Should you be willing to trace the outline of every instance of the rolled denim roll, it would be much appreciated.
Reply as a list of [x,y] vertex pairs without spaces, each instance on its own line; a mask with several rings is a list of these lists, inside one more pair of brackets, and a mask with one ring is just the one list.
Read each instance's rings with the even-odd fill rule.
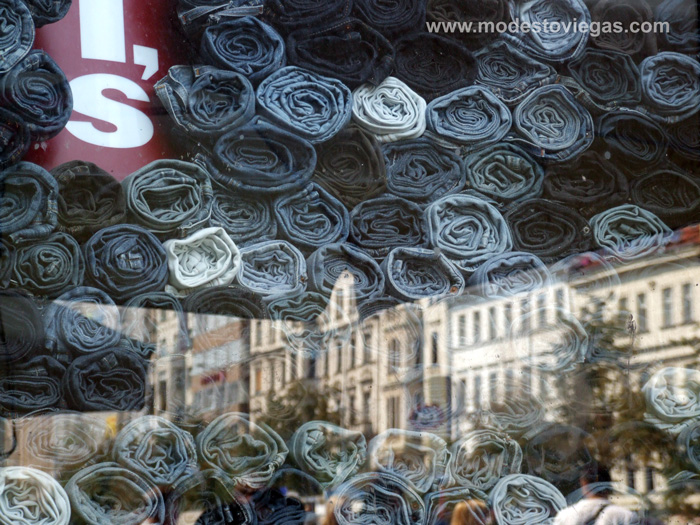
[[291,244],[285,241],[275,240],[277,241],[266,241],[248,246],[241,250],[242,268],[237,277],[238,284],[269,301],[281,296],[293,296],[305,291],[307,279],[306,262],[300,251]]
[[514,129],[517,135],[512,139],[532,155],[546,161],[563,162],[571,159],[582,153],[590,147],[594,138],[594,123],[591,115],[571,94],[567,89],[559,85],[549,85],[534,90],[517,106],[513,114]]
[[427,21],[437,23],[465,22],[466,28],[471,21],[472,27],[471,31],[459,31],[445,33],[446,37],[462,41],[471,49],[476,49],[497,36],[497,34],[481,32],[476,29],[479,22],[491,23],[496,24],[500,22],[510,22],[508,0],[484,0],[477,3],[473,2],[463,2],[459,0],[427,0]]
[[222,20],[247,16],[258,16],[264,11],[263,4],[264,0],[178,0],[177,5],[177,14],[180,22],[188,35],[196,39],[206,27],[218,23]]
[[37,469],[20,466],[0,468],[0,513],[4,522],[19,525],[34,525],[39,524],[68,525],[71,517],[71,506],[65,490],[53,477]]
[[488,498],[487,494],[480,490],[470,487],[457,487],[459,488],[441,489],[427,494],[424,499],[426,507],[426,519],[425,523],[436,524],[448,523],[448,519],[452,516],[457,505],[462,502],[468,502],[468,517],[473,525],[489,525],[491,518],[487,503]]
[[299,499],[286,495],[287,491],[283,491],[278,488],[265,488],[256,492],[251,500],[255,510],[258,525],[294,525],[303,524],[307,519],[307,513],[303,504]]
[[353,293],[358,302],[369,302],[378,297],[384,292],[385,279],[379,265],[366,253],[350,244],[343,243],[325,245],[311,254],[306,263],[309,276],[308,289],[329,297],[333,290],[338,279],[347,272],[353,276]]
[[591,9],[591,20],[598,23],[603,27],[607,24],[621,24],[623,31],[601,31],[596,35],[591,35],[591,40],[598,48],[622,52],[633,56],[636,60],[655,54],[657,50],[655,33],[639,31],[633,32],[625,29],[629,28],[631,23],[643,24],[649,22],[654,22],[653,14],[649,3],[644,0],[598,0]]
[[283,33],[288,33],[295,30],[329,25],[346,19],[350,14],[352,6],[352,0],[331,0],[327,1],[321,0],[265,0],[265,18]]
[[281,129],[256,116],[251,122],[236,130],[227,133],[220,137],[214,147],[212,159],[198,155],[198,161],[205,166],[214,180],[233,190],[259,194],[278,194],[302,187],[311,178],[316,162],[316,154],[312,144],[296,135]]
[[447,195],[460,191],[465,186],[464,167],[464,161],[456,148],[452,148],[435,140],[430,137],[424,136],[420,138],[385,144],[382,148],[387,172],[388,190],[396,196],[422,204],[427,204]]
[[700,119],[696,118],[689,118],[666,128],[667,133],[669,140],[669,145],[668,152],[673,162],[692,171],[700,160]]
[[647,58],[640,65],[643,100],[650,110],[650,116],[656,120],[663,122],[671,123],[686,119],[700,112],[700,61],[679,53],[671,52],[662,52]]
[[500,141],[510,129],[512,121],[511,113],[507,106],[497,98],[489,89],[479,86],[463,88],[433,100],[427,107],[426,118],[428,127],[440,137],[463,145],[469,148],[483,147]]
[[278,69],[286,65],[285,44],[281,36],[270,26],[256,18],[249,16],[228,20],[206,28],[202,36],[200,52],[204,59],[218,68],[229,70],[242,74],[252,83],[256,85],[267,76]]
[[651,212],[632,204],[625,204],[608,210],[594,216],[590,220],[594,240],[599,247],[605,249],[613,257],[623,262],[635,260],[653,254],[666,245],[670,240],[672,231],[661,219]]
[[148,388],[145,364],[142,358],[130,350],[115,348],[116,349],[99,351],[74,359],[66,371],[63,381],[64,399],[69,408],[80,411],[128,411],[141,410],[145,403],[145,396]]
[[182,305],[176,297],[166,292],[152,292],[138,295],[127,302],[122,312],[121,325],[123,334],[132,350],[148,360],[156,350],[156,334],[152,331],[153,323],[151,316],[155,310],[176,316],[178,328],[172,351],[176,353],[183,351],[191,346],[186,320]]
[[182,240],[173,239],[166,241],[163,245],[168,259],[169,285],[166,290],[175,295],[182,296],[207,287],[227,285],[231,283],[241,270],[241,256],[239,250],[222,227],[212,227],[200,230]]
[[336,496],[336,503],[333,508],[334,516],[339,525],[370,524],[379,516],[383,516],[387,523],[398,525],[418,525],[424,523],[426,513],[424,504],[421,498],[406,481],[392,474],[375,472],[354,476],[339,487]]
[[464,273],[472,273],[478,266],[497,255],[512,250],[513,243],[507,224],[500,212],[492,205],[480,199],[466,195],[453,195],[442,198],[430,205],[425,212],[429,242],[433,247],[438,249]]
[[511,525],[543,525],[552,523],[555,516],[567,505],[566,500],[560,491],[554,486],[546,481],[535,476],[522,474],[511,474],[502,478],[492,490],[489,497],[495,516],[499,523],[507,523]]
[[290,456],[299,467],[320,482],[324,489],[333,489],[348,478],[354,476],[363,465],[366,459],[367,445],[365,438],[361,432],[348,430],[324,421],[309,421],[297,429],[290,440],[289,446]]
[[112,452],[115,460],[126,468],[139,474],[150,483],[159,487],[172,487],[181,479],[197,471],[197,459],[195,441],[191,434],[165,419],[157,416],[143,416],[132,421],[122,428],[115,439]]
[[16,114],[4,108],[0,108],[0,170],[4,169],[18,162],[28,152],[30,144],[30,138],[29,131],[22,118]]
[[316,147],[318,157],[313,180],[329,192],[350,210],[365,200],[375,197],[382,193],[386,187],[386,167],[379,143],[374,135],[356,126],[351,124],[329,141]]
[[520,444],[506,434],[492,430],[486,429],[469,432],[450,446],[451,455],[448,465],[448,470],[451,484],[455,484],[459,486],[474,487],[480,490],[488,491],[497,483],[499,479],[507,475],[520,473],[523,456]]
[[436,251],[427,249],[406,247],[399,247],[392,250],[382,264],[382,269],[386,277],[387,291],[398,298],[405,301],[461,295],[464,290],[465,282],[460,272],[450,260]]
[[700,220],[700,181],[696,176],[674,169],[661,169],[647,174],[637,179],[633,182],[630,194],[633,203],[646,210],[656,215],[666,224],[674,230],[690,224],[697,224]]
[[112,462],[107,462],[94,465],[81,470],[70,479],[65,488],[71,503],[73,511],[86,525],[102,525],[108,523],[115,525],[128,525],[146,523],[163,523],[165,513],[163,498],[160,490],[135,473]]
[[352,109],[352,96],[350,90],[341,82],[333,78],[324,76],[293,65],[277,70],[260,83],[257,90],[257,102],[261,113],[277,125],[313,143],[325,142],[334,136],[350,121]]
[[328,244],[345,242],[348,238],[350,221],[348,212],[344,205],[319,185],[311,183],[297,193],[280,196],[274,203],[274,211],[278,226],[278,236],[289,242],[304,253],[308,254]]
[[26,436],[25,449],[28,456],[27,464],[39,467],[49,465],[65,473],[73,473],[86,466],[93,464],[105,455],[112,437],[112,431],[104,419],[86,414],[67,411],[61,411],[29,419],[27,423],[22,425],[23,435]]
[[[523,0],[510,3],[511,19],[520,21],[520,27],[526,24],[543,27],[544,31],[525,30],[513,33],[506,33],[502,36],[535,59],[554,64],[561,64],[579,57],[584,50],[589,39],[591,15],[583,0]],[[577,22],[579,30],[570,30],[571,25]]]
[[548,263],[572,254],[587,251],[591,242],[591,229],[584,217],[572,208],[547,199],[532,199],[516,204],[506,213],[505,217],[511,232],[514,246],[516,250],[531,253]]
[[680,433],[677,440],[679,451],[686,456],[685,459],[695,470],[700,470],[700,447],[697,446],[700,441],[700,420],[697,420],[689,423]]
[[538,61],[524,53],[504,40],[497,40],[475,53],[476,66],[477,72],[475,80],[475,84],[487,87],[497,97],[509,106],[518,105],[533,89],[554,83],[557,77],[556,72],[552,66]]
[[394,248],[404,246],[424,247],[426,243],[426,235],[422,209],[417,204],[389,194],[383,196],[366,200],[353,209],[350,216],[351,220],[350,238],[352,242],[375,258],[382,259]]
[[57,232],[52,234],[47,238],[36,243],[19,245],[16,250],[16,256],[12,274],[12,284],[38,296],[56,297],[67,291],[83,284],[85,269],[84,259],[79,245],[75,239],[68,234]]
[[165,237],[174,236],[180,238],[187,236],[205,226],[210,218],[213,193],[210,177],[207,172],[196,164],[175,160],[156,160],[141,168],[127,177],[123,182],[127,210],[134,221],[155,234]]
[[655,7],[654,18],[657,22],[667,22],[670,30],[658,34],[659,47],[664,50],[674,51],[691,55],[697,55],[700,50],[700,36],[697,31],[698,5],[694,0],[665,0]]
[[648,117],[637,111],[626,110],[622,111],[611,112],[601,116],[596,122],[596,130],[598,135],[613,152],[613,161],[620,165],[631,165],[635,167],[647,167],[652,166],[659,162],[666,154],[668,142],[666,134],[662,128]]
[[264,319],[266,315],[266,308],[258,295],[240,286],[219,286],[200,290],[189,295],[185,298],[183,306],[185,311],[201,314],[222,315],[247,319]]
[[15,262],[15,250],[14,246],[1,240],[0,241],[0,290],[9,287],[12,273]]
[[72,92],[63,72],[48,54],[41,50],[34,50],[29,53],[0,79],[1,100],[23,119],[33,141],[44,141],[56,135],[64,128],[70,117],[73,105]]
[[57,230],[71,235],[81,242],[85,241],[100,229],[125,222],[126,206],[124,191],[120,183],[111,174],[91,163],[77,160],[62,164],[50,171],[58,184],[58,219]]
[[119,311],[109,296],[103,291],[89,287],[77,287],[62,294],[48,307],[44,315],[46,331],[46,346],[60,362],[67,366],[77,357],[114,347],[118,344],[120,337],[119,329],[120,323]]
[[160,291],[164,289],[168,277],[167,256],[162,244],[153,234],[141,227],[134,225],[115,225],[98,231],[84,246],[86,265],[86,281],[106,292],[116,301],[125,301],[141,293]]
[[246,77],[237,72],[224,70],[209,66],[194,66],[178,65],[170,68],[167,75],[156,83],[154,87],[156,93],[178,130],[189,135],[212,142],[223,133],[239,127],[251,120],[255,113],[255,100],[253,87]]
[[26,4],[30,11],[36,27],[41,27],[47,24],[56,22],[62,19],[67,13],[73,0],[26,0]]
[[361,20],[388,38],[397,37],[410,32],[424,29],[426,18],[426,8],[425,1],[417,0],[378,1],[372,0],[353,0],[353,13]]
[[588,218],[602,211],[626,202],[629,197],[629,185],[624,173],[602,155],[590,150],[566,163],[548,166],[544,180],[544,197],[569,206]]
[[30,52],[34,42],[35,28],[31,13],[26,4],[21,0],[1,0],[0,5],[0,48],[2,52],[0,56],[0,74],[5,73],[11,69]]
[[58,361],[46,355],[39,355],[13,364],[0,374],[0,413],[14,417],[18,414],[27,414],[35,411],[59,407],[62,403],[62,395],[61,382],[66,370]]
[[299,29],[291,33],[287,40],[287,52],[290,63],[326,76],[336,78],[352,90],[366,82],[377,86],[391,73],[394,63],[394,49],[385,37],[361,21],[352,17],[316,28],[312,26]]
[[541,166],[525,151],[515,144],[501,143],[480,149],[465,158],[466,179],[468,187],[500,204],[505,205],[541,196],[542,192],[544,173]]
[[[214,469],[218,469],[228,476],[233,484],[256,490],[265,487],[277,470],[284,462],[288,453],[287,445],[276,432],[263,423],[254,423],[250,421],[248,414],[231,412],[222,415],[213,420],[196,438],[200,461]],[[254,448],[245,444],[255,443]]]
[[44,348],[45,338],[45,333],[41,315],[35,300],[22,291],[4,291],[0,292],[0,317],[3,321],[0,325],[0,366],[25,361],[34,354]]
[[46,170],[39,166],[31,163],[23,161],[0,172],[0,236],[8,238],[11,242],[24,241],[34,241],[46,237],[57,227],[57,205],[58,185],[53,177]]
[[569,63],[567,67],[570,74],[584,89],[583,96],[578,98],[585,104],[588,97],[593,103],[587,105],[589,110],[608,111],[623,107],[636,107],[641,101],[641,80],[639,70],[637,66],[629,55],[616,51],[587,48],[579,58]]
[[540,426],[544,420],[546,410],[542,400],[532,391],[532,377],[524,373],[522,377],[509,382],[509,390],[518,395],[506,396],[499,401],[489,402],[485,413],[488,427],[505,433],[514,439],[518,439],[534,428]]
[[673,435],[677,435],[700,418],[700,371],[695,369],[667,367],[659,370],[649,379],[642,389],[646,405],[645,420],[660,429]]
[[353,91],[352,119],[357,125],[374,135],[379,142],[390,142],[418,137],[422,135],[426,128],[426,119],[425,115],[426,101],[396,77],[387,77],[378,85],[364,84]]
[[395,76],[404,82],[427,101],[472,84],[476,75],[476,63],[471,53],[456,41],[433,33],[426,33],[422,31],[417,31],[402,38],[395,43]]
[[495,256],[484,263],[473,273],[468,282],[468,286],[481,296],[485,298],[494,300],[506,298],[525,293],[531,293],[548,287],[550,283],[550,272],[540,258],[530,253],[522,252],[508,252]]
[[277,225],[274,218],[271,202],[267,199],[254,195],[243,194],[213,181],[213,190],[214,195],[210,222],[212,226],[222,227],[231,238],[236,245],[240,247],[264,240],[271,240],[277,237]]

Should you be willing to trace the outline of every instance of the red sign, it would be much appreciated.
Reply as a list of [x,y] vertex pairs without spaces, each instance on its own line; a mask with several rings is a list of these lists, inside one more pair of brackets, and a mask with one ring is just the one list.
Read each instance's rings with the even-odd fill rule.
[[27,159],[50,169],[64,162],[77,159],[95,163],[121,180],[130,173],[155,159],[179,157],[179,152],[173,151],[167,139],[167,129],[172,125],[167,114],[157,108],[153,85],[164,76],[172,65],[187,62],[184,51],[187,47],[178,29],[173,0],[74,0],[64,20],[37,29],[35,47],[46,51],[64,71],[70,83],[74,100],[73,114],[65,129],[57,136],[49,141],[33,144]]

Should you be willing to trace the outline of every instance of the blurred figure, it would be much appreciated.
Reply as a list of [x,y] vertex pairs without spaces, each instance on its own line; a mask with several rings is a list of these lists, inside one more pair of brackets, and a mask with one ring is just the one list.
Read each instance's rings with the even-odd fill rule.
[[326,510],[322,525],[338,525],[337,521],[334,514],[334,508],[337,503],[335,499],[330,499],[326,505]]
[[454,508],[451,520],[449,525],[485,525],[490,523],[490,512],[487,506],[483,501],[477,500],[460,501]]

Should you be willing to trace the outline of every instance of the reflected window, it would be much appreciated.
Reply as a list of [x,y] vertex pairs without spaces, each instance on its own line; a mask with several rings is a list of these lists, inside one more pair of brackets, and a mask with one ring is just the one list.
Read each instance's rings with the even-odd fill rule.
[[529,298],[525,298],[521,300],[520,307],[522,317],[523,315],[521,330],[525,333],[530,331],[531,327],[529,314],[530,310],[530,302]]
[[490,307],[488,312],[489,312],[489,340],[495,340],[497,336],[496,315],[496,311],[495,307]]
[[693,322],[693,312],[692,289],[692,284],[687,283],[682,286],[682,308],[683,322],[688,324]]
[[363,363],[367,364],[371,362],[371,353],[372,335],[369,331],[364,333],[363,359]]
[[547,322],[546,300],[546,296],[544,294],[540,294],[537,298],[538,318],[538,323],[540,328],[545,327]]
[[666,288],[662,290],[662,307],[663,327],[667,328],[673,326],[672,303],[672,288]]
[[431,336],[431,348],[432,364],[438,364],[439,357],[438,350],[439,350],[438,345],[438,334],[434,331]]
[[458,340],[460,345],[466,344],[466,316],[461,314],[458,318]]
[[262,390],[262,371],[259,367],[255,369],[255,378],[254,382],[255,388],[255,392],[256,394],[261,392]]
[[508,303],[504,305],[504,331],[506,334],[509,333],[512,322],[512,303]]
[[392,339],[389,344],[389,350],[388,363],[390,368],[396,368],[400,366],[401,362],[400,349],[400,345],[398,339]]
[[308,361],[307,368],[307,373],[306,377],[309,379],[314,379],[316,376],[316,359],[315,357],[311,357]]
[[637,326],[639,332],[648,332],[647,315],[647,311],[646,294],[642,293],[637,295]]
[[481,316],[479,311],[473,312],[473,337],[474,343],[479,343],[481,340]]
[[476,410],[480,409],[481,405],[482,380],[480,375],[476,375],[474,379],[474,406]]
[[255,345],[257,346],[261,346],[262,344],[262,322],[260,321],[256,321],[255,326]]
[[491,372],[489,376],[489,401],[492,403],[497,401],[498,376],[496,372]]
[[342,344],[340,341],[336,341],[336,373],[338,374],[342,373]]

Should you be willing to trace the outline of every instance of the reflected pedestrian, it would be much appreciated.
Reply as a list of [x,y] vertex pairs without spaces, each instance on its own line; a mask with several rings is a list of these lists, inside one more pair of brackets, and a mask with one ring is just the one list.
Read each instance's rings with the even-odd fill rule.
[[459,502],[454,508],[451,520],[449,525],[486,525],[491,522],[490,515],[490,510],[484,502],[480,500],[469,500]]

